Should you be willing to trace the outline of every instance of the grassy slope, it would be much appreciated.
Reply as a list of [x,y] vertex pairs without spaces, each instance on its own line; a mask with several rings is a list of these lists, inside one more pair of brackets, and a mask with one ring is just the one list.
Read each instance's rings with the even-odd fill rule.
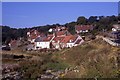
[[[70,78],[78,78],[95,77],[113,77],[117,76],[118,68],[119,67],[115,64],[117,63],[116,58],[118,55],[116,54],[120,53],[120,48],[113,47],[108,44],[100,39],[97,39],[90,42],[86,43],[85,43],[82,45],[72,48],[61,50],[62,51],[53,52],[53,54],[41,54],[41,52],[35,52],[37,53],[30,52],[32,53],[23,52],[18,50],[16,51],[8,52],[8,53],[12,52],[10,53],[20,54],[20,53],[25,55],[28,56],[33,56],[33,58],[28,60],[25,60],[18,62],[17,63],[21,63],[19,64],[23,67],[21,69],[25,71],[25,75],[27,78],[31,75],[32,78],[34,78],[39,75],[45,72],[42,72],[47,69],[62,70],[69,66],[73,67],[78,66],[78,68],[80,72],[77,73],[73,71],[68,72],[65,76],[65,77]],[[15,61],[11,60],[3,60],[3,62],[7,63],[11,63],[11,62],[15,63],[17,62]]]
[[72,65],[70,66],[78,66],[78,69],[81,71],[77,73],[73,72],[69,72],[65,77],[75,77],[79,78],[84,77],[113,77],[117,76],[118,68],[119,67],[115,64],[117,63],[116,58],[118,53],[120,53],[120,48],[113,47],[108,44],[100,39],[99,39],[86,43],[83,44],[83,45],[69,49],[66,49],[62,51],[60,51],[57,53],[55,53],[54,59],[56,56],[56,59],[60,59],[64,62],[70,64]]

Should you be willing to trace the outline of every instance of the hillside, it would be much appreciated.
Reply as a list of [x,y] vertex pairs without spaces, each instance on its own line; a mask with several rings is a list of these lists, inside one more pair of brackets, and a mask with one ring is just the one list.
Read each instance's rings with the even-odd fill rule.
[[[4,51],[2,52],[3,58],[2,57],[3,62],[3,66],[5,64],[18,64],[20,67],[19,71],[25,73],[21,73],[24,75],[24,78],[36,78],[41,76],[42,75],[46,75],[46,71],[49,70],[53,70],[53,72],[51,72],[51,74],[58,77],[69,78],[93,78],[98,77],[107,78],[120,77],[120,55],[119,57],[120,52],[120,48],[118,47],[113,47],[108,44],[101,39],[95,39],[95,40],[83,43],[82,45],[76,47],[64,49],[59,51],[51,52],[30,51],[23,51],[17,50],[4,52]],[[24,55],[24,57],[22,58],[16,59],[12,58],[10,54],[14,54],[15,55],[19,54],[20,55]],[[48,78],[49,77],[52,76],[47,74]],[[11,58],[6,58],[7,56],[7,55]]]
[[90,16],[87,20],[87,18],[83,16],[79,16],[76,21],[69,22],[62,25],[57,23],[58,24],[46,25],[42,26],[38,25],[40,26],[36,26],[29,28],[12,28],[12,26],[2,26],[2,25],[0,26],[2,29],[2,44],[7,44],[10,40],[11,39],[17,39],[21,37],[24,37],[22,38],[26,39],[26,33],[30,30],[35,29],[42,33],[48,34],[48,30],[51,28],[55,28],[57,26],[65,26],[71,34],[75,34],[76,33],[75,31],[75,27],[73,26],[78,25],[93,25],[95,29],[89,33],[95,34],[94,35],[100,31],[104,31],[102,30],[104,29],[108,31],[111,30],[112,25],[118,23],[119,19],[120,21],[120,16],[116,16],[112,15],[113,16]]
[[120,48],[110,46],[110,45],[100,39],[97,39],[90,42],[86,43],[83,44],[83,45],[69,49],[66,49],[55,54],[54,58],[56,57],[60,57],[55,59],[59,59],[64,60],[62,61],[68,63],[72,66],[77,66],[77,69],[80,71],[76,73],[77,72],[72,71],[65,75],[65,77],[80,78],[93,77],[117,77],[119,73],[120,69],[119,65],[118,60],[120,57],[117,56],[120,54]]

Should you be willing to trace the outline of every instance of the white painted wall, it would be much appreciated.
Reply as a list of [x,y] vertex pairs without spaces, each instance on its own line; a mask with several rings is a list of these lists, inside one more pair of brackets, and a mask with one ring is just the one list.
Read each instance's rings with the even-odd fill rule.
[[112,27],[112,31],[117,31],[117,29],[113,28]]
[[[84,41],[81,36],[78,36],[76,40],[75,41],[71,43],[67,43],[67,47],[71,47],[69,48],[76,46],[77,46],[84,42]],[[79,44],[75,44],[76,41],[78,40],[81,39],[81,42]]]
[[[81,40],[79,44],[79,45],[84,42],[84,41],[81,36],[78,36],[78,37],[75,42],[79,39],[81,39]],[[77,46],[77,45],[76,44],[76,46]]]
[[74,46],[74,43],[67,43],[67,47],[71,47],[70,48]]
[[89,30],[79,30],[81,31],[76,30],[77,33],[82,33],[89,32]]
[[35,39],[33,39],[32,38],[31,43],[34,43],[35,41]]
[[59,49],[60,48],[60,44],[58,43],[56,43],[55,46],[56,49]]
[[45,43],[45,41],[39,42],[35,42],[35,48],[36,50],[37,48],[36,47],[38,47],[38,49],[47,48],[48,50],[50,47],[50,42],[52,42],[52,40],[53,40],[55,36],[53,36],[53,37],[50,41],[46,41]]
[[42,48],[48,48],[49,50],[50,46],[50,42],[35,42],[35,48],[38,47],[41,49]]

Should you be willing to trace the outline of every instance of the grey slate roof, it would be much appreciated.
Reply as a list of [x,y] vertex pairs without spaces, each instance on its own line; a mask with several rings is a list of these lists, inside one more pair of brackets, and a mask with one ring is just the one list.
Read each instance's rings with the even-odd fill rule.
[[45,37],[39,37],[35,39],[35,42],[39,42],[43,41],[44,38],[47,38]]
[[35,42],[41,42],[43,40],[41,39],[43,38],[39,37],[35,39]]

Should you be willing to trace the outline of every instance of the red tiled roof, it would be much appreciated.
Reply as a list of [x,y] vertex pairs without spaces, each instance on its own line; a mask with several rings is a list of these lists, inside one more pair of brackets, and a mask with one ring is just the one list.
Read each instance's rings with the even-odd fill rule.
[[32,39],[36,39],[39,35],[40,37],[40,32],[36,31],[38,30],[32,29],[30,32],[30,38]]
[[53,40],[56,42],[60,41],[60,42],[66,37],[55,37]]
[[[69,36],[65,36],[63,40],[60,42],[64,43],[68,43],[75,42],[78,37],[78,35],[67,35]],[[75,43],[80,43],[78,42],[82,40],[80,40],[77,42]]]
[[29,33],[32,34],[36,34],[37,35],[41,33],[36,30],[33,31]]
[[66,43],[70,41],[73,37],[73,35],[68,35],[70,36],[65,36],[65,38],[60,42],[65,43]]
[[72,40],[73,43],[77,38],[79,36],[76,35],[74,35],[69,39]]
[[60,31],[56,32],[57,36],[65,35],[65,32],[67,31]]
[[44,39],[42,40],[44,41],[49,41],[55,36],[48,36]]
[[93,29],[93,26],[91,25],[77,25],[76,24],[75,29],[79,31],[80,30],[89,30]]
[[64,30],[67,28],[63,26],[63,27],[60,28]]
[[34,34],[30,36],[31,39],[35,39],[40,35],[34,35]]
[[70,35],[71,35],[68,31],[64,30],[65,31],[60,31],[56,32],[56,35],[58,36],[67,35],[65,34]]
[[17,44],[17,40],[11,40],[10,42],[11,46],[16,46]]
[[46,35],[44,33],[40,33],[40,36],[43,37]]

